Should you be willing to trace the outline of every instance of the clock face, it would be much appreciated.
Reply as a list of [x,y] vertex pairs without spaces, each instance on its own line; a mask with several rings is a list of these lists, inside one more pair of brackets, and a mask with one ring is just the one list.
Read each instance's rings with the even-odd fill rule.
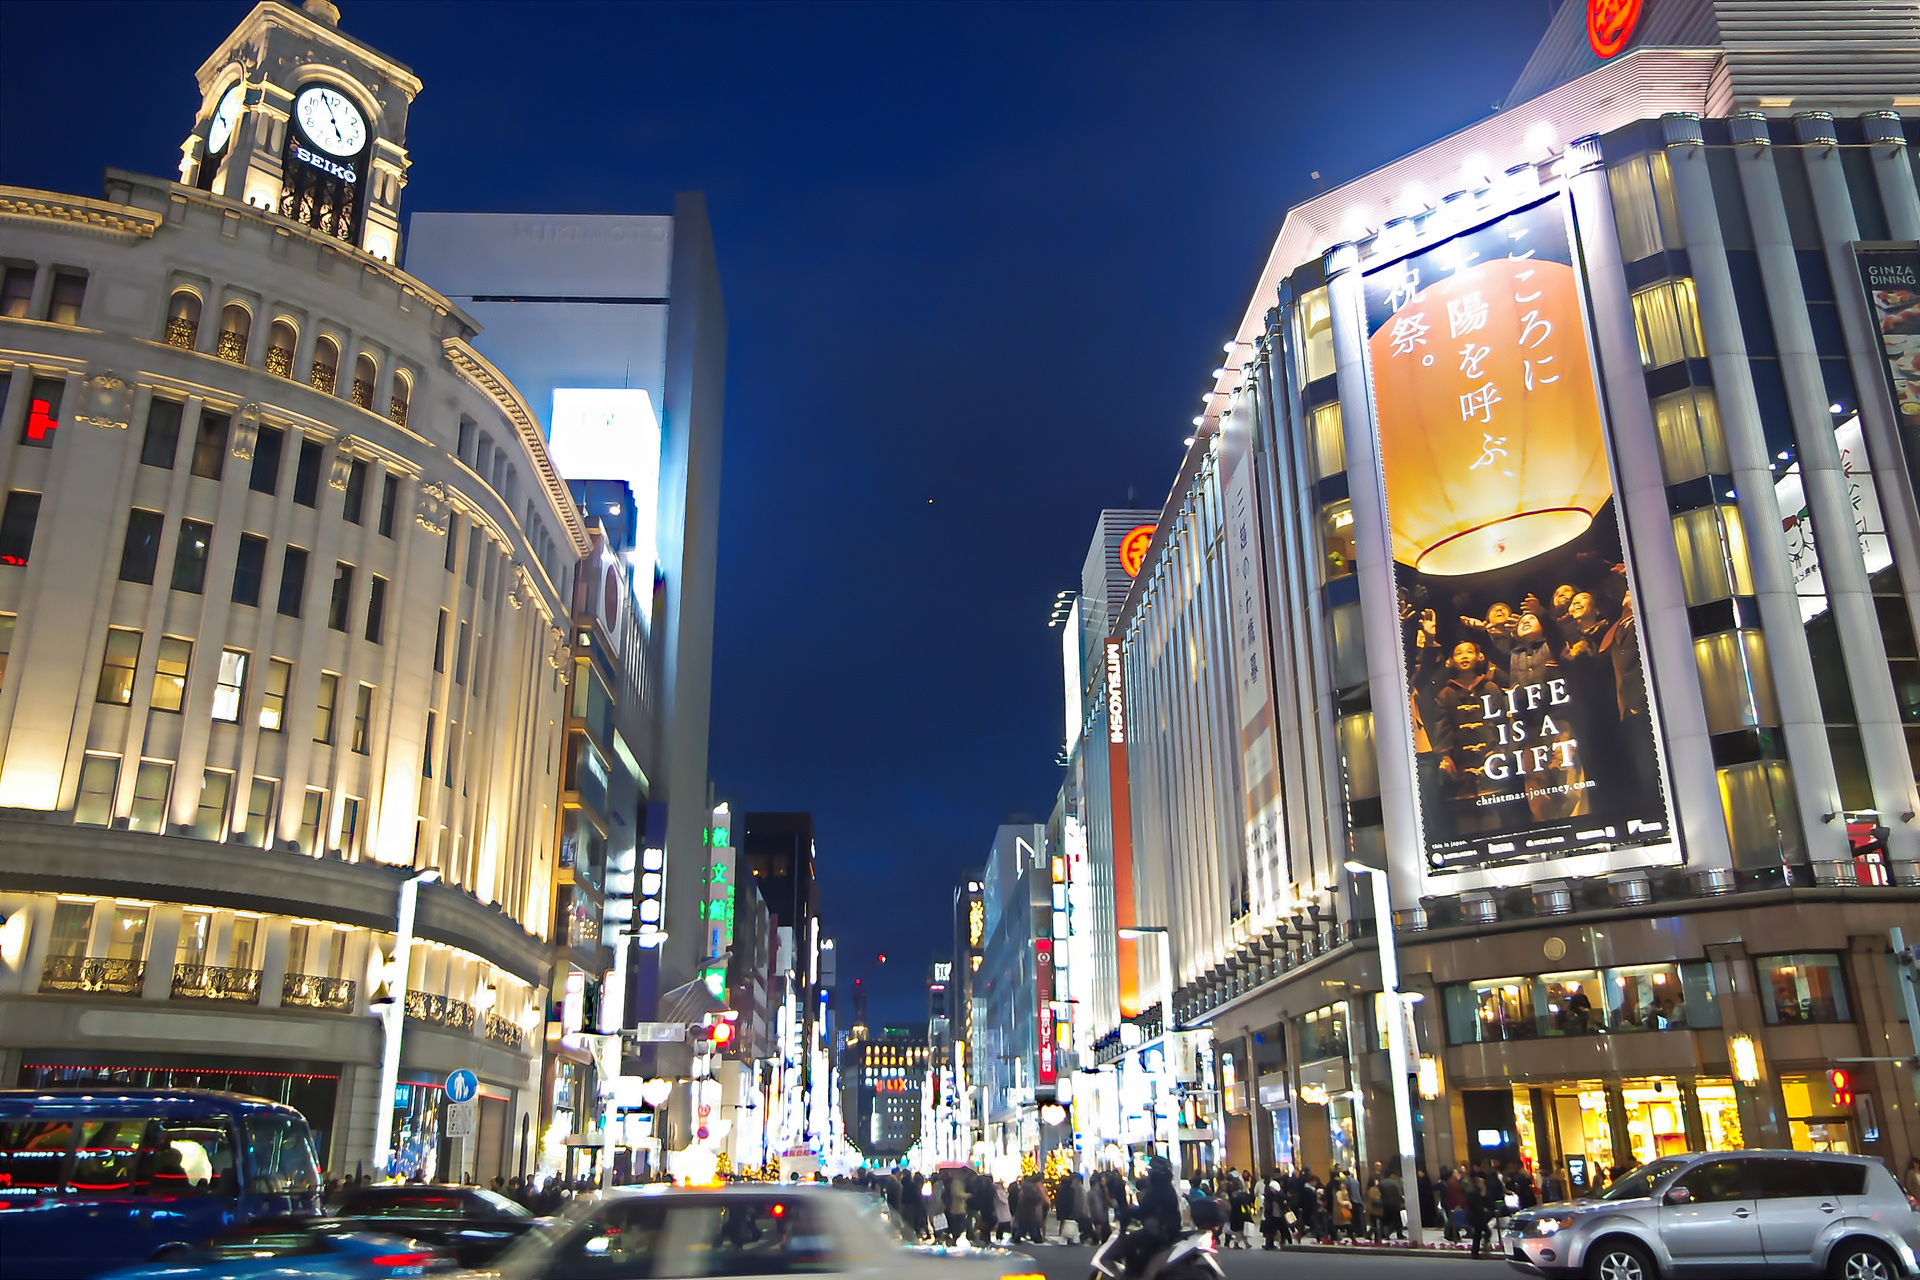
[[207,155],[218,155],[225,150],[240,116],[243,105],[243,94],[241,86],[236,84],[225,93],[216,108],[209,124],[206,143]]
[[298,96],[294,105],[295,115],[304,134],[318,147],[336,156],[347,157],[357,155],[366,147],[367,131],[363,117],[351,100],[336,90],[322,86],[307,89]]

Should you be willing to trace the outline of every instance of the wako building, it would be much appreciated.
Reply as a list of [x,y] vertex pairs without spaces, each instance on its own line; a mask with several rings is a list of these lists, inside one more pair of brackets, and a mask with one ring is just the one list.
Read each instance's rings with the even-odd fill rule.
[[[1416,1140],[1428,1168],[1462,1158],[1568,1165],[1577,1177],[1678,1151],[1751,1146],[1856,1151],[1899,1164],[1920,1150],[1912,1072],[1859,1061],[1852,1107],[1835,1103],[1825,1070],[1842,1059],[1889,1059],[1913,1053],[1887,930],[1920,921],[1920,211],[1910,144],[1920,140],[1920,6],[1647,2],[1564,4],[1505,110],[1289,212],[1114,633],[1123,640],[1137,919],[1172,927],[1176,1016],[1212,1034],[1225,1154],[1325,1170],[1395,1153],[1375,931],[1391,909],[1411,1009],[1422,1111]],[[1376,903],[1349,863],[1385,868],[1392,904]]]
[[[327,0],[259,4],[197,73],[205,104],[183,147],[179,182],[109,170],[103,198],[0,190],[0,383],[6,391],[0,426],[0,744],[0,1077],[8,1086],[99,1081],[225,1087],[295,1102],[312,1121],[328,1169],[372,1168],[376,1126],[388,1126],[398,1168],[493,1174],[525,1167],[537,1098],[566,703],[567,595],[588,539],[524,399],[472,343],[479,326],[446,298],[394,266],[408,107],[421,86],[407,69],[342,33]],[[423,889],[410,959],[398,1095],[379,1097],[380,1027],[367,1005],[391,986],[397,888],[419,869],[438,873]],[[456,1148],[439,1132],[438,1084],[458,1066],[480,1077],[477,1133]],[[495,449],[483,467],[462,444],[483,430]]]

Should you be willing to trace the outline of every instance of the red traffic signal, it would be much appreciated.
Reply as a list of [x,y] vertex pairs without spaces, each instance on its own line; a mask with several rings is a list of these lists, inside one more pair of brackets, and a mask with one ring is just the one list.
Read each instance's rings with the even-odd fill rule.
[[1851,1108],[1854,1102],[1854,1096],[1851,1084],[1851,1074],[1846,1068],[1829,1068],[1828,1075],[1833,1105],[1840,1107]]
[[735,1029],[732,1021],[722,1020],[714,1024],[710,1029],[711,1042],[716,1049],[722,1049],[729,1045],[733,1037]]

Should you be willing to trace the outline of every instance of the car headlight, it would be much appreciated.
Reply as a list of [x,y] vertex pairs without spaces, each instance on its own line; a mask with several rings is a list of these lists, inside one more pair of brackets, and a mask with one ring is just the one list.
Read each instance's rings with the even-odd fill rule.
[[1540,1217],[1529,1225],[1528,1234],[1541,1237],[1554,1235],[1572,1225],[1575,1220],[1575,1214]]

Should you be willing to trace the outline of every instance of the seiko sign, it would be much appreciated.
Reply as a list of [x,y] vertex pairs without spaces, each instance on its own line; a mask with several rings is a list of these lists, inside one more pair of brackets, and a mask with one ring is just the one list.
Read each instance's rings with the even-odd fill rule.
[[310,150],[296,142],[291,147],[296,158],[309,165],[351,184],[357,182],[357,175],[351,168]]

